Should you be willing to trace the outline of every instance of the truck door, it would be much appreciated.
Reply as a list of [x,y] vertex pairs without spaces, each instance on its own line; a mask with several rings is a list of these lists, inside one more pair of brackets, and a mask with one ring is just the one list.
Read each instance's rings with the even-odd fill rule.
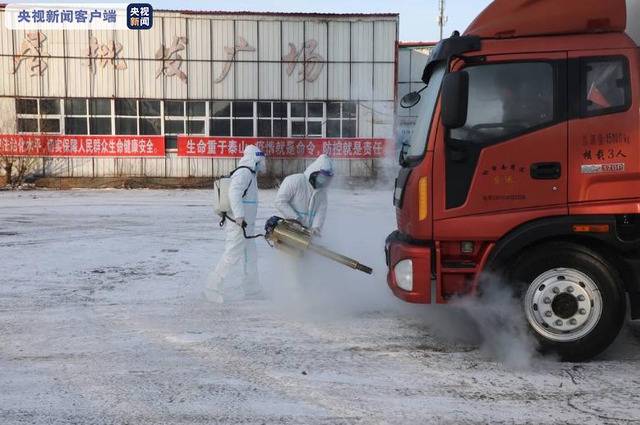
[[567,53],[548,53],[550,54],[488,56],[485,61],[466,65],[462,69],[469,74],[469,92],[466,123],[463,127],[447,130],[439,125],[434,165],[434,176],[444,176],[434,186],[434,216],[436,220],[488,213],[555,209],[566,212],[567,196],[567,99]]
[[[568,92],[577,94],[577,99],[571,100],[575,107],[569,116],[577,118],[569,121],[569,203],[572,208],[586,207],[594,201],[621,200],[640,197],[640,186],[637,181],[640,170],[640,151],[637,146],[638,134],[638,115],[637,96],[633,96],[632,84],[638,84],[633,80],[631,70],[638,69],[636,49],[606,50],[571,52],[569,56],[569,74],[576,77],[572,80],[577,87]],[[577,213],[586,211],[577,209]]]

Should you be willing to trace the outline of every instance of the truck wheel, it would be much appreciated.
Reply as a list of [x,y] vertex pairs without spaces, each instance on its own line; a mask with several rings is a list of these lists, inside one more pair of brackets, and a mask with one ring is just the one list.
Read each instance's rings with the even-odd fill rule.
[[573,243],[560,242],[542,245],[523,255],[517,260],[513,270],[529,327],[540,343],[541,352],[556,352],[564,361],[582,361],[592,358],[608,347],[618,334],[624,322],[626,306],[625,296],[619,275],[615,268],[594,251]]

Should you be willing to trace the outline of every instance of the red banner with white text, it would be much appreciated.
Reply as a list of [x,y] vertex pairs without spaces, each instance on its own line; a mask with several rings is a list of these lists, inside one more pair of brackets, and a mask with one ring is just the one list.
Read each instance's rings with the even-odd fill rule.
[[161,157],[165,155],[165,143],[164,136],[139,136],[117,135],[63,135],[19,134],[0,135],[0,156],[72,157]]
[[234,158],[241,157],[245,146],[252,144],[257,146],[265,153],[268,158],[289,159],[308,158],[314,158],[322,154],[326,154],[333,158],[340,159],[365,159],[380,158],[385,156],[385,150],[388,144],[386,139],[380,138],[281,138],[231,137],[215,137],[180,135],[177,140],[178,148],[178,156],[191,157],[226,158]]

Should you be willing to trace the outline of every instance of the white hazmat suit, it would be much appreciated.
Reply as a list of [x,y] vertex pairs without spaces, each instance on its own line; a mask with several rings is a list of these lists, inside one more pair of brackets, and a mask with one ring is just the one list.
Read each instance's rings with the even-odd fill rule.
[[240,282],[245,292],[245,296],[249,297],[260,293],[257,271],[257,259],[255,239],[246,239],[239,219],[244,219],[246,233],[250,236],[255,234],[255,220],[257,215],[258,199],[257,173],[264,164],[265,156],[255,145],[249,145],[245,147],[243,156],[238,164],[238,169],[232,174],[229,186],[229,198],[231,210],[229,216],[238,222],[237,224],[229,221],[226,224],[225,250],[214,271],[210,274],[205,294],[210,301],[223,303],[225,285],[234,267],[239,268]]
[[307,167],[304,173],[290,175],[283,180],[276,197],[275,206],[284,219],[297,220],[306,227],[317,233],[321,231],[326,218],[328,199],[326,186],[322,187],[314,183],[315,178],[314,174],[320,173],[329,177],[333,175],[333,164],[330,158],[323,154]]

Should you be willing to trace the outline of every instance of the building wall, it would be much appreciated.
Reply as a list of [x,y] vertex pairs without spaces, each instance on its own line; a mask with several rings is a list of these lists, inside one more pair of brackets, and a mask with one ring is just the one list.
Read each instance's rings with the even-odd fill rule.
[[[232,170],[236,160],[178,157],[175,149],[175,134],[192,134],[222,136],[275,136],[275,125],[283,130],[277,134],[285,136],[352,137],[393,137],[396,66],[397,16],[273,15],[223,15],[171,12],[155,12],[153,29],[146,31],[63,31],[43,30],[35,39],[24,31],[9,31],[4,26],[4,11],[0,11],[0,99],[40,98],[36,107],[27,102],[12,110],[17,116],[18,132],[45,132],[69,134],[163,134],[167,136],[167,155],[163,158],[53,158],[45,160],[45,172],[52,175],[101,177],[125,175],[163,177],[218,176]],[[375,160],[337,160],[341,172],[351,175],[371,175]],[[274,160],[269,171],[278,174],[301,170],[306,160]],[[282,120],[271,111],[270,125],[261,118],[267,103],[282,102],[287,116]],[[239,120],[229,117],[229,129],[214,115],[223,105],[219,101],[231,101],[230,114],[240,113]],[[293,112],[305,107],[313,109],[313,117],[295,118]]]

